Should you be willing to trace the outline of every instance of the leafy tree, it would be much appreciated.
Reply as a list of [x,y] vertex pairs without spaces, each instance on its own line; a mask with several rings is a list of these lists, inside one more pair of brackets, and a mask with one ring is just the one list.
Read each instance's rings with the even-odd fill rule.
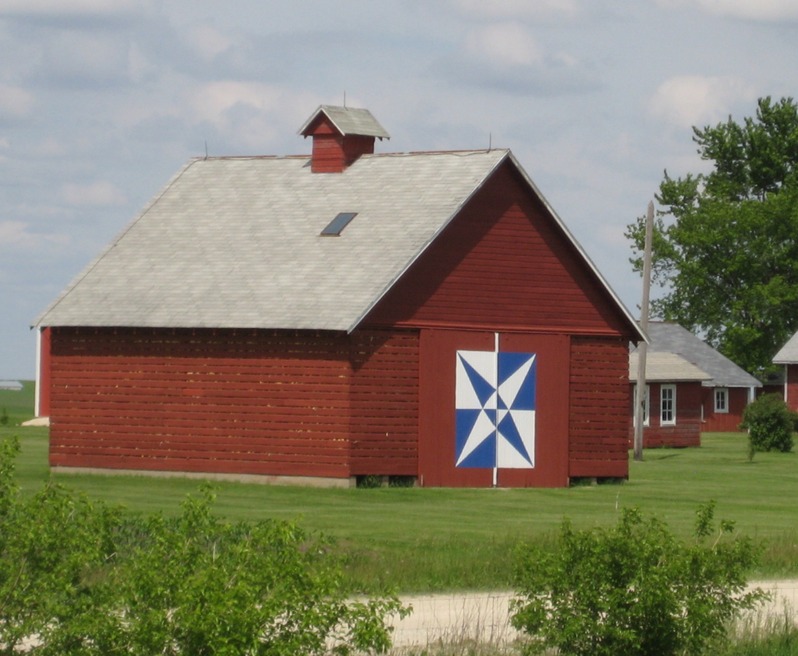
[[518,596],[511,619],[514,626],[528,634],[527,653],[540,653],[552,647],[565,656],[660,656],[701,653],[704,648],[726,637],[729,622],[743,609],[753,608],[765,595],[761,591],[745,592],[745,572],[755,561],[755,550],[750,540],[728,537],[734,526],[724,521],[714,529],[714,504],[708,504],[698,509],[694,542],[685,543],[677,540],[665,524],[653,517],[645,519],[637,509],[624,510],[615,528],[575,531],[568,522],[563,524],[559,549],[555,553],[532,547],[522,550],[517,576]]
[[[791,97],[774,102],[768,97],[759,99],[755,116],[738,123],[730,119],[713,127],[693,128],[693,138],[702,159],[712,163],[712,171],[673,178],[666,172],[656,197],[663,210],[657,213],[653,238],[652,279],[662,286],[663,295],[652,303],[652,314],[704,335],[709,343],[745,369],[759,375],[771,367],[772,356],[798,327],[798,107]],[[627,228],[626,235],[633,243],[635,269],[641,270],[646,221],[641,217]]]

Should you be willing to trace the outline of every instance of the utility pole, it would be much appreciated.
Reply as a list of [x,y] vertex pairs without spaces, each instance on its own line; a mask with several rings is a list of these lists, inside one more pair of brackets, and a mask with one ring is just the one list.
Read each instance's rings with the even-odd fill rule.
[[[637,462],[643,460],[643,429],[646,380],[647,343],[643,341],[638,346],[638,363],[635,402],[634,458]],[[649,300],[651,271],[653,222],[654,208],[653,201],[649,201],[647,210],[643,268],[643,291],[640,324],[643,333],[647,333],[649,314]]]

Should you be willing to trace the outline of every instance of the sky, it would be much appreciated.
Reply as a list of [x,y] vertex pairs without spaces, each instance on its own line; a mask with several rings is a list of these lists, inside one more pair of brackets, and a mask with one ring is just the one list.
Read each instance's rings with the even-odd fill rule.
[[692,128],[754,115],[757,98],[798,96],[798,0],[226,0],[0,0],[0,379],[35,377],[35,338],[30,326],[50,302],[143,208],[188,160],[198,156],[307,154],[311,145],[296,132],[321,103],[368,108],[392,137],[376,145],[377,152],[509,147],[627,308],[637,317],[643,285],[629,263],[632,252],[624,228],[644,213],[667,169],[671,177],[708,170],[692,141]]

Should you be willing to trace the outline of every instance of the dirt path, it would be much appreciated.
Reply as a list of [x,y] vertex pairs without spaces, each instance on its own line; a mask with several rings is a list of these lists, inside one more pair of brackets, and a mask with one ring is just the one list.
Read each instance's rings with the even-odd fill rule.
[[[402,596],[403,602],[413,606],[413,613],[408,617],[395,623],[394,644],[395,648],[420,647],[442,643],[470,641],[492,644],[500,644],[512,641],[518,634],[509,624],[509,605],[513,593],[492,592],[443,595]],[[750,587],[759,587],[772,593],[772,600],[750,620],[761,621],[768,617],[784,618],[786,613],[798,625],[798,579],[785,580],[752,582]]]

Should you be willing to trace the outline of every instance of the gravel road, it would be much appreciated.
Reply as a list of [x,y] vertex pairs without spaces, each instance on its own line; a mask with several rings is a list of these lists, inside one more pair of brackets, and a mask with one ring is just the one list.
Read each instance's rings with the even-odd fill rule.
[[[413,606],[413,612],[408,618],[394,622],[394,648],[423,647],[443,643],[470,641],[492,644],[500,644],[512,641],[518,635],[509,623],[509,603],[514,595],[504,592],[476,593],[403,596],[402,601]],[[798,625],[798,579],[774,581],[754,581],[749,586],[761,588],[772,593],[772,600],[758,611],[755,620],[759,621],[768,617],[782,618],[787,614]]]

